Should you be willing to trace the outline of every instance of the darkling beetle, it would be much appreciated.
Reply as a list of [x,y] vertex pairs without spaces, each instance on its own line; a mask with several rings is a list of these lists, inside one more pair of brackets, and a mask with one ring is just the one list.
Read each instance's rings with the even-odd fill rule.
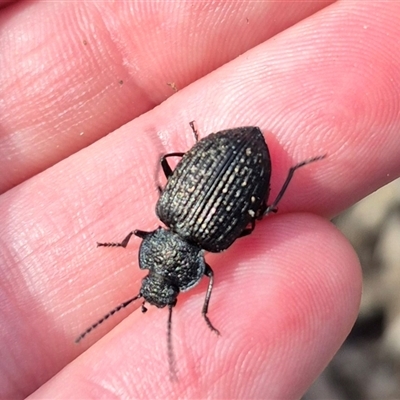
[[[172,347],[171,331],[172,311],[177,302],[177,297],[181,291],[186,291],[197,285],[204,275],[210,278],[202,310],[202,314],[208,327],[215,333],[219,334],[207,315],[213,284],[213,271],[204,258],[205,251],[217,253],[226,250],[238,238],[251,234],[255,227],[256,220],[260,220],[268,214],[277,212],[277,206],[284,194],[296,170],[310,163],[323,159],[326,155],[315,157],[301,162],[290,168],[286,179],[275,200],[269,206],[267,203],[270,190],[271,162],[268,148],[260,128],[253,126],[234,128],[213,133],[199,141],[194,122],[190,123],[197,143],[186,153],[177,152],[164,155],[161,159],[161,165],[167,180],[164,190],[159,187],[160,197],[156,205],[156,214],[167,228],[160,227],[151,232],[137,230],[131,231],[121,243],[98,243],[97,246],[114,247],[126,247],[132,235],[140,237],[142,241],[139,251],[139,268],[150,271],[143,280],[139,294],[119,305],[83,332],[76,340],[77,343],[100,324],[117,312],[139,298],[143,298],[142,311],[146,311],[145,302],[160,308],[167,306],[169,310],[168,325],[168,349],[170,368],[174,372],[174,359]],[[167,160],[171,157],[182,157],[173,171]]]

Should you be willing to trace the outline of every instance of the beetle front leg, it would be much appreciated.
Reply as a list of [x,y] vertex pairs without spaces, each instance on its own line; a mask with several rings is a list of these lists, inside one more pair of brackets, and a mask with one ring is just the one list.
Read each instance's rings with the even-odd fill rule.
[[104,247],[121,247],[126,248],[128,243],[130,240],[130,239],[135,232],[133,231],[131,232],[130,232],[122,242],[117,242],[101,243],[97,242],[97,246],[99,247],[103,246]]

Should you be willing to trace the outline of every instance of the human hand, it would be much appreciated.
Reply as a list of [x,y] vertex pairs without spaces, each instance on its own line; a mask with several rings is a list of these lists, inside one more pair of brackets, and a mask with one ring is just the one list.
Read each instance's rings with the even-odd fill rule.
[[[1,10],[1,112],[2,189],[7,191],[0,198],[2,220],[1,241],[1,398],[21,398],[40,388],[31,398],[170,397],[299,398],[339,348],[356,318],[361,289],[361,277],[357,258],[348,243],[327,219],[399,175],[399,60],[398,3],[336,3],[313,15],[324,4],[250,3],[165,3],[152,10],[151,3],[35,3],[19,2]],[[160,154],[190,149],[193,141],[188,122],[196,119],[201,137],[218,130],[244,125],[258,125],[264,131],[272,156],[272,199],[277,192],[291,164],[327,152],[327,159],[302,169],[295,175],[277,215],[260,222],[251,236],[238,240],[226,253],[206,256],[217,276],[208,314],[222,337],[211,334],[200,315],[207,281],[179,297],[173,316],[173,336],[179,382],[169,381],[166,342],[167,311],[150,307],[145,316],[140,313],[140,303],[106,321],[78,346],[73,343],[79,333],[113,307],[138,292],[143,274],[138,268],[137,250],[141,240],[133,240],[127,249],[96,249],[96,241],[117,241],[132,229],[152,230],[159,224],[153,209],[157,200],[157,164]],[[165,83],[174,81],[180,91],[158,107],[153,109],[173,91]]]

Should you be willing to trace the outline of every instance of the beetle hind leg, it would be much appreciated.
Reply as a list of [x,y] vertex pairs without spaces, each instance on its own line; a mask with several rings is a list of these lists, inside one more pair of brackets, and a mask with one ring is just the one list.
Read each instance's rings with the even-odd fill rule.
[[290,168],[286,179],[282,187],[273,203],[265,208],[265,210],[262,216],[265,216],[271,213],[275,213],[278,211],[277,207],[279,202],[280,202],[288,187],[293,177],[295,171],[300,168],[306,165],[316,161],[324,159],[326,157],[326,153],[325,155],[315,157],[301,162]]
[[253,219],[250,224],[251,224],[251,226],[247,228],[247,227],[244,229],[238,237],[239,238],[250,235],[254,230],[255,228],[255,220]]
[[207,314],[208,312],[208,308],[212,290],[214,281],[214,275],[213,271],[210,266],[207,263],[206,266],[205,275],[209,277],[209,283],[204,303],[202,310],[202,314],[208,327],[214,332],[218,335],[220,335],[220,332],[214,327],[209,318]]

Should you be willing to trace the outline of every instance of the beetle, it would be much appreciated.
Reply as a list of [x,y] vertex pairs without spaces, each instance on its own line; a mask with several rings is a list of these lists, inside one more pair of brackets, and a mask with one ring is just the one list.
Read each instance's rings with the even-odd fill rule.
[[[168,349],[171,371],[174,363],[171,338],[172,312],[180,292],[193,288],[205,276],[210,278],[202,310],[203,317],[208,327],[216,334],[220,334],[208,318],[208,309],[214,281],[213,269],[205,262],[204,255],[205,251],[218,253],[229,248],[236,239],[251,234],[255,227],[256,222],[271,213],[277,212],[277,207],[285,192],[296,170],[308,164],[323,159],[326,155],[315,157],[301,162],[290,168],[286,179],[275,200],[269,206],[267,203],[270,190],[271,160],[267,144],[259,127],[247,126],[219,131],[199,140],[193,121],[190,124],[197,143],[186,153],[175,152],[164,155],[160,161],[162,169],[167,179],[167,183],[163,189],[159,187],[160,196],[156,206],[156,214],[165,226],[150,232],[138,230],[131,231],[122,242],[97,243],[98,246],[126,248],[133,234],[142,239],[139,251],[139,268],[150,271],[143,280],[139,294],[119,305],[81,334],[76,340],[77,343],[96,327],[118,311],[139,298],[143,298],[142,311],[146,311],[145,302],[160,308],[168,307]],[[168,161],[169,157],[180,157],[181,159],[173,171]]]

